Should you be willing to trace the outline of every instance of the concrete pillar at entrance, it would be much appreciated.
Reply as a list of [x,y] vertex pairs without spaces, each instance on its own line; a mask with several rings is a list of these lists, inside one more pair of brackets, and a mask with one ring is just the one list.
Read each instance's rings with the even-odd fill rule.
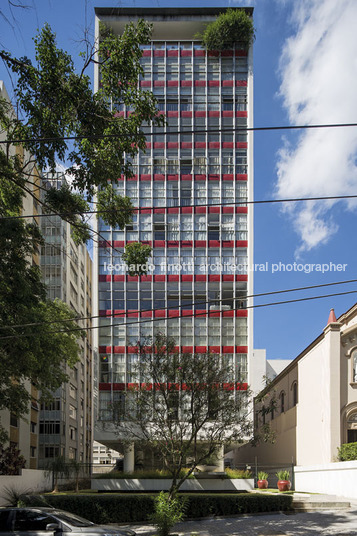
[[219,472],[224,472],[224,447],[222,444],[219,448],[219,449],[217,452],[216,471]]
[[123,466],[124,472],[128,472],[129,473],[134,471],[135,465],[134,447],[134,443],[133,442],[125,446],[124,455],[124,462]]

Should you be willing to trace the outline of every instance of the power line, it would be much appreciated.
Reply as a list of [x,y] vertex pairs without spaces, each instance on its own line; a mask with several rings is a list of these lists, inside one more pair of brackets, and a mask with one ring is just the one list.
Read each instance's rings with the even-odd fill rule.
[[[298,198],[269,199],[265,200],[228,201],[226,202],[185,205],[164,206],[154,207],[135,207],[132,209],[136,212],[148,210],[162,209],[181,208],[209,207],[230,206],[240,206],[265,204],[312,201],[335,200],[353,199],[357,198],[357,194],[351,195],[329,196],[304,197]],[[29,215],[7,216],[0,216],[0,220],[10,220],[23,219],[35,217],[51,217],[56,216],[63,217],[68,216],[68,213],[63,213],[35,214]],[[113,213],[111,209],[106,211],[89,211],[74,213],[71,214],[88,214],[109,213]]]
[[[357,293],[357,290],[352,290],[343,292],[309,297],[292,299],[278,302],[272,302],[264,304],[252,305],[246,307],[243,309],[250,309],[294,303],[339,296]],[[163,321],[169,321],[174,319],[183,318],[206,317],[208,312],[205,312],[186,315],[181,314],[174,317],[157,318],[143,319],[131,322],[118,323],[109,324],[102,327],[106,328],[110,327],[123,326],[152,322]],[[60,330],[52,331],[51,334],[62,333],[68,334],[72,332],[83,331],[89,331],[94,329],[98,329],[102,326],[91,326],[80,328],[80,327],[67,330]],[[0,337],[0,340],[7,340],[22,337],[29,337],[34,336],[34,332],[29,334],[22,334]],[[213,312],[221,312],[220,310],[216,310]]]
[[[345,284],[356,283],[357,279],[350,280],[346,280],[328,283],[287,289],[254,294],[245,296],[242,298],[235,298],[234,301],[246,301],[247,299],[273,295],[300,291]],[[46,322],[21,324],[6,326],[0,326],[0,330],[27,327],[32,327],[42,325],[84,320],[90,320],[100,318],[106,318],[115,317],[114,312],[113,314],[104,316],[100,315],[81,317],[77,317],[66,320],[58,320]],[[185,304],[185,307],[197,305],[204,305],[215,302],[222,302],[227,301],[227,298],[219,298],[221,299],[210,300],[202,302],[194,302]],[[160,310],[176,310],[177,308],[182,309],[183,305],[179,306],[173,306],[161,308]],[[137,312],[151,312],[156,310],[157,308],[147,309]]]
[[[217,129],[183,130],[175,130],[177,131],[168,130],[161,132],[157,132],[143,133],[145,137],[154,136],[158,134],[162,135],[175,134],[197,134],[235,132],[269,131],[286,130],[314,129],[327,128],[356,127],[357,123],[339,123],[335,124],[325,124],[303,125],[287,125],[277,126],[255,127],[237,127]],[[112,139],[127,137],[131,137],[133,134],[120,133],[115,134],[84,136],[75,136],[39,138],[31,138],[7,140],[0,140],[0,144],[33,143],[47,143],[61,140],[66,141],[81,140],[85,139],[89,140]],[[164,128],[162,127],[154,127],[157,128]]]

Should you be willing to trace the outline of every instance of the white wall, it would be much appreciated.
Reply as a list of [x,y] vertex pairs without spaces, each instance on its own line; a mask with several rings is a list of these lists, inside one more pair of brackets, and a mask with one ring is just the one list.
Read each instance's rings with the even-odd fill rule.
[[7,488],[12,490],[13,489],[21,493],[41,492],[50,490],[52,481],[51,477],[45,477],[45,471],[41,470],[23,469],[21,475],[15,476],[8,476],[0,475],[0,506],[4,506],[7,502],[3,497]]
[[312,492],[329,494],[351,498],[357,498],[357,461],[331,463],[323,465],[305,466],[298,466],[294,468],[295,480],[295,487],[296,491]]

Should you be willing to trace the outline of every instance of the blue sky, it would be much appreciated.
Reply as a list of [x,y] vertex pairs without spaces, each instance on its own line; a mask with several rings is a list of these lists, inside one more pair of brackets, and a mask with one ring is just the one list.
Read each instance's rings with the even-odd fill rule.
[[[81,39],[86,25],[93,31],[94,6],[111,7],[147,6],[158,7],[226,6],[253,5],[257,35],[254,47],[254,122],[255,126],[357,122],[355,99],[357,92],[357,46],[354,23],[357,19],[357,2],[353,0],[271,0],[210,2],[192,1],[168,2],[153,0],[149,2],[86,0],[22,0],[31,7],[25,10],[13,9],[14,21],[4,1],[2,7],[11,24],[0,18],[0,46],[19,56],[26,55],[32,57],[33,49],[31,37],[47,21],[57,33],[58,44],[69,52],[80,66]],[[255,272],[255,293],[259,293],[357,279],[357,251],[355,246],[356,202],[339,202],[315,202],[284,205],[278,204],[255,205],[255,263],[268,263],[268,272]],[[304,132],[259,132],[255,134],[255,199],[260,200],[276,198],[357,194],[357,127]],[[309,344],[325,327],[331,306],[339,316],[357,301],[357,293],[303,302],[254,309],[256,348],[267,348],[267,358],[293,358]],[[256,298],[255,304],[340,292],[357,289],[355,283],[281,295]],[[272,264],[294,264],[346,264],[344,271],[324,272],[272,271]],[[11,82],[2,64],[0,74],[11,94]]]

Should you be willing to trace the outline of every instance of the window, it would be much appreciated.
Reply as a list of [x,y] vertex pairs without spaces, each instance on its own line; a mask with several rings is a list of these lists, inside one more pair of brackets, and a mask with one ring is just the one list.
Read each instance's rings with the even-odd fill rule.
[[31,431],[31,433],[36,433],[37,431],[37,423],[31,421],[30,427]]
[[18,420],[17,416],[12,413],[11,412],[10,419],[10,426],[15,427],[17,428],[18,426]]
[[77,411],[76,407],[71,404],[70,403],[69,410],[69,416],[74,419],[78,418],[77,417]]
[[40,424],[40,434],[60,434],[60,422],[58,421],[41,421]]
[[281,413],[284,413],[285,411],[285,393],[282,391],[280,395],[280,409]]
[[72,398],[76,399],[77,397],[77,388],[72,384],[70,384],[69,387],[69,393]]
[[298,402],[298,395],[297,382],[295,381],[292,385],[293,400],[293,406],[296,406]]
[[348,443],[357,442],[357,412],[354,412],[348,416],[347,421],[347,441]]
[[10,532],[9,522],[11,511],[0,511],[0,532]]
[[30,456],[31,458],[35,458],[36,456],[36,447],[32,446],[30,446]]
[[58,524],[55,518],[52,517],[47,514],[25,510],[16,511],[16,517],[14,527],[14,531],[22,531],[26,532],[30,531],[41,530],[45,531],[48,524],[54,523]]

